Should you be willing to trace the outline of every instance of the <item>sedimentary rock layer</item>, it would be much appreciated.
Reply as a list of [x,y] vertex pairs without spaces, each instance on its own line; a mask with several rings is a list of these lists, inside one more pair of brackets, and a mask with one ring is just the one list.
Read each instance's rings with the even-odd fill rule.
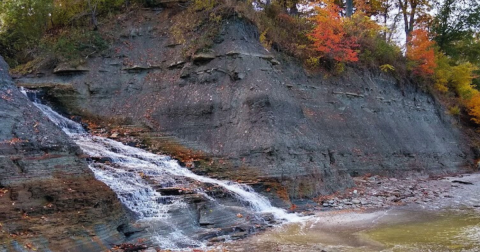
[[110,248],[111,244],[123,240],[123,235],[117,231],[117,227],[128,222],[123,209],[114,192],[101,182],[97,181],[82,156],[82,151],[58,128],[43,115],[15,86],[8,73],[8,66],[0,56],[0,251],[22,251],[26,248],[41,251],[100,251]]

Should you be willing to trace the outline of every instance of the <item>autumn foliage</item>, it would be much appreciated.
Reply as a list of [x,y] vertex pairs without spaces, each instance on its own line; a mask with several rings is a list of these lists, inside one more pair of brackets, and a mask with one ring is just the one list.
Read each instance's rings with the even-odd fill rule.
[[429,39],[428,32],[424,29],[419,29],[412,31],[409,37],[406,56],[410,63],[409,67],[415,75],[423,77],[428,77],[433,75],[436,67],[434,48],[435,42]]
[[344,19],[339,16],[340,8],[330,0],[324,0],[324,8],[316,7],[317,14],[313,19],[316,25],[313,31],[309,34],[309,38],[313,41],[313,49],[320,53],[322,57],[334,60],[340,62],[353,62],[358,61],[358,56],[355,49],[358,45],[355,37],[351,36],[348,36],[344,28]]

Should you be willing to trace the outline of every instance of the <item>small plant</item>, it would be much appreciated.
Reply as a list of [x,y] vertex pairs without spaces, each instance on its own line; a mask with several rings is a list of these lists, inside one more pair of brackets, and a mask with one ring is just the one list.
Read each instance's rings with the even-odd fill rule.
[[54,52],[61,61],[65,61],[76,64],[80,64],[87,58],[91,55],[106,50],[109,46],[108,42],[102,38],[98,32],[94,31],[87,31],[81,29],[77,30],[73,30],[63,34],[55,41],[46,41],[47,46],[45,47],[51,46]]
[[320,61],[319,57],[311,57],[307,59],[305,63],[308,68],[313,69],[318,68],[320,65]]
[[448,113],[453,116],[457,116],[460,115],[461,110],[460,109],[458,105],[454,105],[456,106],[453,106],[448,109]]
[[391,66],[393,65],[388,64],[384,64],[380,66],[380,70],[387,73],[387,72],[391,72],[395,71],[395,67]]
[[266,37],[269,30],[268,28],[260,34],[259,39],[260,43],[267,49],[270,49],[271,45],[271,42],[266,38],[268,37]]
[[193,4],[193,8],[195,11],[210,10],[212,9],[218,4],[216,0],[194,0]]

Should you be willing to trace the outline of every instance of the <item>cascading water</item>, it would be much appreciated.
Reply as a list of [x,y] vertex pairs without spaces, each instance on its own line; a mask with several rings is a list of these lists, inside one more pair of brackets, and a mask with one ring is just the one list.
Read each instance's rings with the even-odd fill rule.
[[[181,246],[204,246],[201,240],[193,238],[175,225],[175,221],[172,220],[172,213],[179,209],[186,208],[186,204],[181,197],[164,196],[156,190],[156,186],[166,185],[177,188],[194,188],[195,193],[203,196],[207,199],[216,203],[216,199],[206,195],[196,184],[210,184],[222,188],[244,204],[248,211],[255,213],[272,213],[276,220],[291,221],[297,221],[303,219],[294,214],[289,214],[284,210],[272,206],[268,199],[258,194],[249,186],[229,181],[223,181],[198,175],[181,166],[174,160],[167,156],[154,154],[138,148],[131,147],[107,138],[89,135],[81,125],[62,116],[49,107],[34,100],[34,104],[53,122],[57,125],[77,143],[83,151],[93,159],[99,160],[103,158],[103,162],[91,162],[89,166],[97,178],[108,185],[118,196],[121,201],[135,216],[138,222],[162,222],[162,232],[154,228],[149,228],[151,235],[162,247],[173,248]],[[25,90],[21,91],[26,94]]]

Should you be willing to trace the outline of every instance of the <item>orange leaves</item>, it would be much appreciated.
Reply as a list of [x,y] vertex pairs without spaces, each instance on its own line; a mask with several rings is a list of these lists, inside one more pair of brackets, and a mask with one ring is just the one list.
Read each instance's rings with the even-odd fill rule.
[[407,47],[407,51],[406,56],[410,63],[409,67],[413,72],[416,75],[424,77],[428,77],[434,74],[434,71],[437,65],[435,60],[435,56],[434,49],[435,42],[429,39],[428,32],[424,29],[419,28],[419,29],[412,31],[409,36]]
[[478,93],[477,93],[468,101],[467,106],[468,110],[468,114],[472,117],[471,120],[478,124],[480,124],[480,94]]
[[339,16],[340,8],[330,0],[324,0],[325,7],[321,8],[316,7],[317,14],[313,19],[316,25],[313,31],[309,34],[309,38],[313,41],[313,49],[321,53],[323,57],[333,59],[339,62],[353,62],[358,61],[358,57],[357,52],[353,49],[357,47],[356,38],[346,34],[344,27],[344,20]]
[[28,140],[23,140],[19,138],[15,138],[17,137],[13,138],[9,140],[5,140],[0,142],[0,144],[5,144],[16,145],[17,143],[21,143],[28,142]]
[[[2,197],[9,192],[9,190],[5,188],[0,188],[0,197]],[[1,227],[1,222],[0,224],[0,229]]]

